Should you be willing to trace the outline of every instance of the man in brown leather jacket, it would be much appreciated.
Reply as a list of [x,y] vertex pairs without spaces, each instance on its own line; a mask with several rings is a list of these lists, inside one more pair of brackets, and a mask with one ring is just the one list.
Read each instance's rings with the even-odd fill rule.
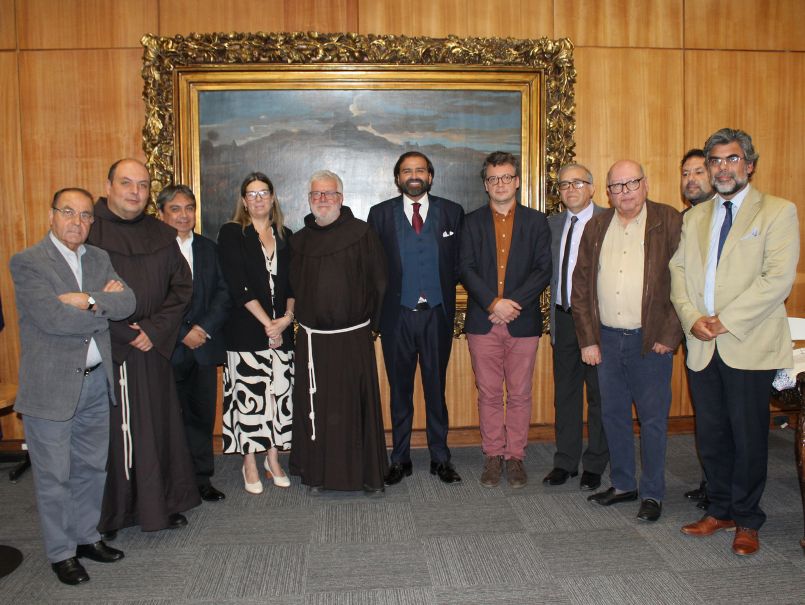
[[637,519],[655,522],[660,516],[665,489],[664,468],[668,411],[670,406],[673,352],[682,339],[681,327],[670,300],[670,277],[668,262],[678,246],[682,217],[673,207],[648,201],[648,182],[641,165],[628,159],[614,163],[607,174],[607,191],[613,208],[598,214],[588,223],[581,240],[573,281],[571,305],[583,362],[598,367],[603,423],[610,452],[611,487],[588,498],[604,506],[637,499],[631,405],[636,405],[641,428],[641,474],[639,488],[641,503]]

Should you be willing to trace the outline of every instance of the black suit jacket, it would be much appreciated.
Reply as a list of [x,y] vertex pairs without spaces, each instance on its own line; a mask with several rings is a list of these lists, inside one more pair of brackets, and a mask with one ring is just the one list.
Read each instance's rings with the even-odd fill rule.
[[[231,306],[228,288],[219,264],[217,246],[211,239],[194,233],[192,242],[193,264],[193,292],[191,301],[186,311],[178,334],[177,345],[172,357],[173,364],[182,363],[188,355],[192,355],[200,365],[219,365],[225,362],[225,347],[222,328],[229,314]],[[211,338],[202,346],[194,350],[189,349],[181,342],[194,325],[200,325]]]
[[[276,309],[273,304],[265,258],[258,235],[253,226],[249,224],[244,230],[239,224],[230,222],[222,225],[218,238],[218,249],[221,266],[233,303],[233,307],[224,329],[227,351],[263,351],[268,349],[268,339],[261,324],[244,305],[251,300],[257,299],[268,315],[279,318],[286,312],[287,298],[293,298],[289,281],[290,253],[289,239],[292,231],[284,227],[284,237],[280,238],[273,226],[276,248],[278,273],[274,281]],[[291,324],[283,333],[282,350],[287,351],[293,349],[293,329]]]
[[[517,204],[515,208],[511,246],[506,269],[503,297],[513,300],[522,306],[520,316],[508,325],[509,333],[516,338],[541,335],[543,321],[539,303],[539,296],[549,283],[552,271],[550,230],[545,216],[542,212]],[[487,334],[491,328],[488,307],[498,295],[497,278],[497,255],[492,211],[488,205],[471,212],[466,218],[461,243],[461,280],[469,295],[467,316],[465,322],[465,332],[473,334]]]
[[[367,221],[377,232],[386,254],[388,269],[388,282],[382,308],[380,327],[381,334],[392,334],[399,319],[402,284],[402,264],[400,253],[398,235],[403,228],[407,228],[407,221],[399,210],[403,204],[402,195],[371,206]],[[455,290],[459,275],[459,264],[460,240],[464,216],[463,208],[458,204],[447,199],[429,195],[429,206],[426,221],[437,220],[432,233],[437,240],[439,257],[439,275],[444,307],[448,325],[452,327],[455,317]]]

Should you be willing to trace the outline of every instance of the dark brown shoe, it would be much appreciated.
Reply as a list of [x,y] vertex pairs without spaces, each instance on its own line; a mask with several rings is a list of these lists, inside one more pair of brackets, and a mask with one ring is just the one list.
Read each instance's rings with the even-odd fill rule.
[[522,460],[512,458],[506,461],[506,473],[508,482],[511,487],[516,489],[524,487],[527,483],[527,475]]
[[686,525],[681,528],[681,532],[688,535],[700,537],[709,536],[721,530],[731,531],[735,529],[736,525],[734,521],[730,520],[721,520],[706,514],[697,522]]
[[480,479],[480,483],[485,487],[492,488],[498,486],[499,484],[503,468],[503,456],[486,456],[483,470]]
[[737,555],[743,556],[755,554],[760,549],[759,542],[758,531],[754,529],[742,527],[736,527],[736,534],[733,541],[732,548],[733,552]]

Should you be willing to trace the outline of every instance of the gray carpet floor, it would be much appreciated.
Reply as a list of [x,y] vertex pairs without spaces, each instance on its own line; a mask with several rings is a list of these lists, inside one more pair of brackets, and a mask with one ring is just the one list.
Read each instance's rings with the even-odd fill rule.
[[803,518],[793,454],[794,431],[775,430],[770,437],[769,480],[762,505],[769,518],[761,533],[761,551],[753,557],[737,557],[730,552],[732,534],[722,532],[708,538],[690,538],[680,533],[679,527],[700,517],[700,512],[681,495],[698,483],[700,473],[691,435],[669,438],[666,473],[667,491],[662,518],[652,525],[636,520],[637,502],[605,508],[589,503],[576,478],[559,487],[544,487],[540,480],[552,466],[553,444],[531,443],[526,461],[530,482],[524,489],[484,488],[478,483],[483,457],[478,448],[454,448],[453,459],[464,480],[460,485],[446,486],[429,474],[427,451],[414,451],[414,474],[379,498],[367,498],[361,493],[327,493],[311,498],[295,477],[290,489],[268,488],[260,497],[243,491],[238,456],[217,457],[214,484],[228,495],[222,503],[206,503],[188,512],[189,526],[179,530],[145,533],[134,527],[120,532],[113,545],[126,551],[126,559],[114,564],[85,563],[92,581],[76,588],[59,584],[43,555],[30,473],[15,484],[0,476],[0,543],[16,546],[26,555],[20,568],[0,581],[0,603],[75,603],[88,604],[249,603],[267,605],[428,605],[578,603],[634,604],[745,603],[805,603],[805,558],[797,540],[803,535]]

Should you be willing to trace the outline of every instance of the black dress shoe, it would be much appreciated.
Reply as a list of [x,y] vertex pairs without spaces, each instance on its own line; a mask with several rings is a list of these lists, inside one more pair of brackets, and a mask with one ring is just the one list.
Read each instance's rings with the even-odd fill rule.
[[578,475],[577,471],[571,472],[561,468],[555,467],[543,478],[543,484],[555,486],[565,484],[569,477],[574,477]]
[[599,488],[601,483],[601,475],[592,472],[584,471],[582,474],[580,481],[579,486],[582,491],[592,491]]
[[186,526],[188,522],[186,517],[180,513],[175,513],[170,515],[168,521],[169,523],[167,529],[175,529],[180,528]]
[[706,481],[702,481],[699,487],[695,489],[685,492],[684,495],[687,498],[694,501],[700,501],[706,499]]
[[662,508],[662,504],[653,499],[642,499],[637,518],[640,520],[652,522],[657,521],[660,517]]
[[61,582],[70,585],[77,585],[89,581],[89,576],[84,568],[75,556],[52,564],[52,568]]
[[102,541],[112,541],[116,538],[118,534],[118,530],[109,530],[111,531],[102,532],[100,533]]
[[209,484],[199,486],[199,493],[203,501],[213,502],[218,501],[225,499],[225,494],[220,491],[214,487],[210,484]]
[[696,503],[696,507],[705,511],[707,511],[710,503],[709,499],[705,497],[705,498],[700,500]]
[[405,463],[393,463],[390,467],[384,479],[384,482],[386,486],[394,485],[400,482],[403,478],[412,474],[412,464],[410,461]]
[[638,495],[637,490],[634,490],[617,494],[615,487],[611,487],[605,491],[594,494],[588,497],[588,500],[594,502],[603,506],[607,506],[618,503],[637,500]]
[[449,484],[461,482],[461,478],[449,461],[447,462],[437,463],[432,461],[430,464],[430,473],[439,477],[442,482]]
[[91,544],[86,544],[78,545],[76,549],[76,556],[79,558],[87,558],[97,562],[108,563],[118,561],[124,557],[124,553],[120,550],[108,546],[102,540]]

